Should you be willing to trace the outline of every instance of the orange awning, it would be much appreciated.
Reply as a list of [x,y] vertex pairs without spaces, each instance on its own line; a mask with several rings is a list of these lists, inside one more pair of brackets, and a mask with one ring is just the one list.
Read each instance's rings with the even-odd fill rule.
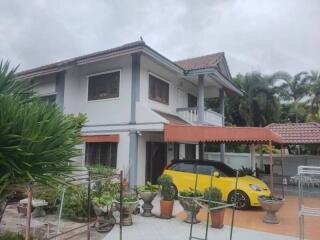
[[258,127],[225,127],[203,126],[198,126],[176,125],[169,124],[165,125],[164,134],[164,141],[167,142],[225,142],[254,143],[266,143],[270,142],[278,143],[282,143],[282,138],[277,134],[266,128]]
[[81,137],[83,141],[88,142],[109,142],[118,143],[120,138],[118,133],[113,135],[97,135],[83,136]]

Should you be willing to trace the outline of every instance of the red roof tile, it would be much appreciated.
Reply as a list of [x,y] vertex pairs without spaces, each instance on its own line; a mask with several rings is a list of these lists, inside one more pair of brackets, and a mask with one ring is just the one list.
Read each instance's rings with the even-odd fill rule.
[[283,124],[273,123],[265,127],[267,128],[278,134],[283,137],[283,142],[289,144],[307,144],[320,143],[320,124],[313,122],[309,122],[311,123],[285,123]]
[[228,142],[251,143],[267,143],[271,141],[275,143],[281,143],[282,141],[281,137],[277,134],[266,128],[256,127],[223,127],[201,126],[197,126],[175,125],[169,124],[165,125],[164,136],[164,141],[169,142]]
[[220,53],[216,53],[208,55],[192,58],[181,60],[175,62],[177,65],[181,67],[185,70],[191,70],[208,68],[212,67],[216,67],[217,64],[221,58],[225,54],[222,52],[218,52]]

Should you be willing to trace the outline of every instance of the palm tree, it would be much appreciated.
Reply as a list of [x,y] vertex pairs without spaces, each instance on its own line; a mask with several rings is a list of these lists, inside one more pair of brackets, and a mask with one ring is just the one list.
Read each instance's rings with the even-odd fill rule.
[[310,89],[311,97],[309,101],[310,105],[311,119],[309,120],[315,121],[319,120],[320,108],[320,73],[315,71],[311,71],[310,78],[311,86],[310,84]]
[[43,102],[32,94],[29,86],[23,83],[15,81],[15,72],[16,68],[10,70],[8,61],[5,63],[1,62],[0,65],[0,170],[0,201],[3,200],[7,189],[13,184],[18,184],[24,186],[28,186],[33,183],[39,183],[52,186],[57,186],[57,184],[65,184],[64,179],[70,175],[76,168],[71,159],[79,154],[76,146],[81,142],[79,136],[79,124],[70,117],[65,117],[59,107],[54,104],[48,104]]
[[301,100],[307,95],[308,91],[308,83],[310,79],[310,77],[307,72],[301,72],[297,74],[292,77],[290,74],[283,72],[278,72],[277,74],[280,80],[285,81],[280,85],[278,89],[280,97],[284,100],[287,101],[293,101],[295,118],[295,122],[298,122],[298,105]]
[[[264,76],[258,72],[252,72],[245,75],[238,75],[235,80],[235,81],[241,88],[244,92],[244,96],[240,98],[235,99],[233,103],[237,108],[231,107],[240,113],[234,113],[239,114],[242,120],[239,121],[246,123],[244,125],[251,126],[263,126],[275,121],[278,121],[280,114],[280,105],[273,84],[277,77],[274,75]],[[226,106],[229,108],[230,106]]]

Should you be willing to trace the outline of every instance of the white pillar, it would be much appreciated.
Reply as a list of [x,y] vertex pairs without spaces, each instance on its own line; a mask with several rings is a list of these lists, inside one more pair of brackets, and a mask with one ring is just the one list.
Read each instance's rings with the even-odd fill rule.
[[203,123],[204,121],[204,75],[199,75],[198,78],[198,85],[197,108],[197,113],[198,119],[196,120],[200,123]]
[[253,144],[250,145],[251,161],[251,168],[254,172],[255,177],[256,175],[256,164],[255,149],[255,145]]

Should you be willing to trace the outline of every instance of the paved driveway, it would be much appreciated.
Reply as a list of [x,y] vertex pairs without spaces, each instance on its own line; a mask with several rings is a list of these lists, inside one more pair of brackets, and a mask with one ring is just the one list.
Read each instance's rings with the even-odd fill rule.
[[[134,224],[131,226],[123,227],[123,240],[188,240],[189,238],[190,225],[183,222],[175,218],[168,220],[161,219],[152,217],[150,218],[146,218],[139,216],[134,216]],[[233,240],[242,240],[246,239],[263,240],[292,240],[297,238],[287,236],[268,233],[258,231],[235,227],[233,234]],[[229,239],[230,230],[230,226],[226,226],[221,230],[209,228],[208,239],[217,240],[224,240]],[[194,235],[198,237],[204,237],[205,231],[205,223],[201,223],[194,226]],[[104,240],[109,240],[119,239],[119,228],[117,225],[112,231],[104,237]]]

